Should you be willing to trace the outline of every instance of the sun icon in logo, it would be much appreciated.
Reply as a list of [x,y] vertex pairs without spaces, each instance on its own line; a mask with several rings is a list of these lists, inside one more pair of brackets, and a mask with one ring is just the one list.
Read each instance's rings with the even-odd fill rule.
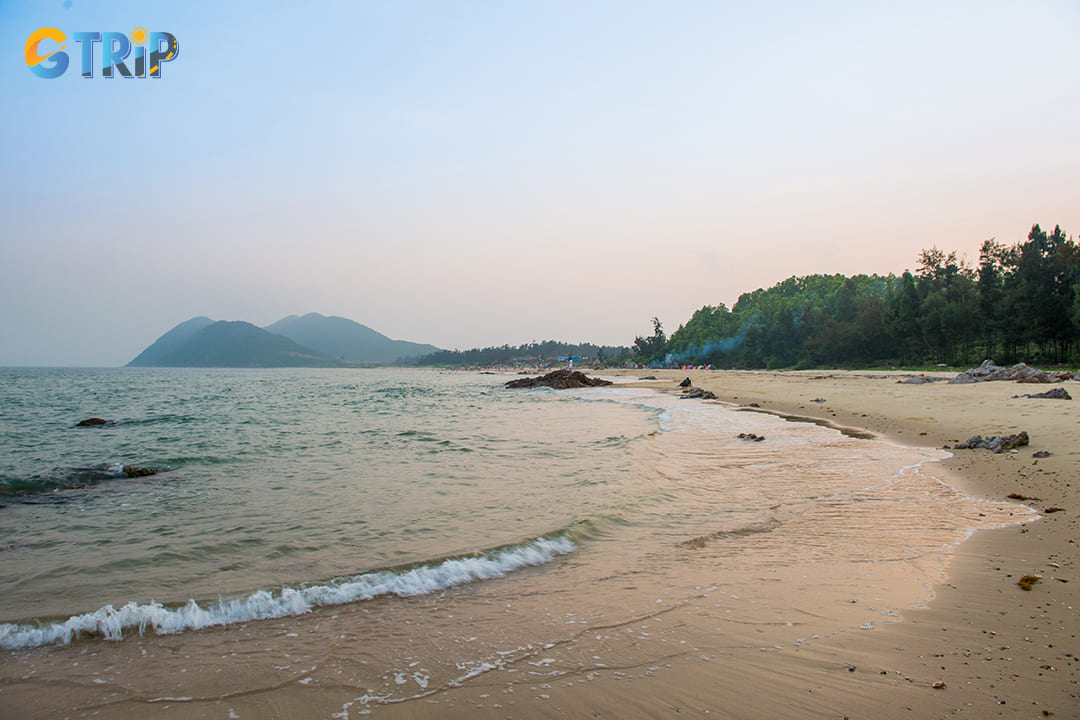
[[141,26],[137,26],[129,34],[129,38],[134,45],[141,46],[146,45],[148,38],[148,34],[145,28]]

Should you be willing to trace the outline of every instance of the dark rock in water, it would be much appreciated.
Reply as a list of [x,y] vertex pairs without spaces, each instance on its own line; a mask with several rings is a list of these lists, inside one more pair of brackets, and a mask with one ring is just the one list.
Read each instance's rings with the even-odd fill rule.
[[711,391],[704,390],[701,388],[693,387],[683,393],[680,399],[716,399],[716,395]]
[[1044,451],[1038,451],[1033,453],[1032,458],[1045,458],[1051,456],[1052,454],[1051,452],[1043,450]]
[[765,436],[761,436],[754,433],[738,433],[737,438],[755,442],[760,442],[765,440]]
[[611,381],[595,378],[591,378],[579,371],[573,371],[569,369],[560,369],[543,376],[509,381],[504,385],[508,388],[533,388],[542,386],[557,389],[567,389],[571,388],[604,386],[611,385]]
[[679,385],[679,387],[688,388],[686,387],[691,387],[692,383],[689,377],[686,377]]
[[1014,395],[1013,398],[1049,399],[1055,399],[1072,400],[1071,396],[1064,388],[1058,387],[1060,388],[1053,388],[1045,392],[1032,394]]
[[88,427],[105,425],[109,422],[102,418],[94,417],[96,418],[90,418],[77,423],[76,427]]
[[150,468],[133,466],[129,465],[124,465],[122,469],[126,477],[132,478],[149,476],[157,474],[156,470]]
[[1029,445],[1030,440],[1026,431],[1019,432],[1021,433],[1002,436],[995,436],[984,438],[980,435],[973,436],[965,442],[952,446],[956,449],[988,449],[995,453],[999,453],[1019,447]]

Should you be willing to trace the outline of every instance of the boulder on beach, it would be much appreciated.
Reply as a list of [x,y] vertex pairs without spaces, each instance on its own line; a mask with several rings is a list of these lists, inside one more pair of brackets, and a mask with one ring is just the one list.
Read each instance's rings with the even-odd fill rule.
[[993,436],[984,438],[980,435],[973,436],[964,442],[954,445],[953,449],[988,449],[995,453],[999,453],[1019,447],[1029,445],[1030,439],[1026,430],[1019,433],[1000,436]]
[[996,365],[988,358],[977,368],[966,370],[950,380],[949,384],[966,384],[993,381],[1013,381],[1021,383],[1041,383],[1046,384],[1060,382],[1076,378],[1075,374],[1068,371],[1047,371],[1038,369],[1021,362],[1009,367],[1001,367]]
[[507,382],[505,386],[509,388],[523,388],[550,387],[556,389],[568,389],[572,388],[606,386],[613,382],[597,378],[590,378],[581,372],[568,369],[560,369],[540,377],[524,378]]
[[703,390],[702,388],[694,387],[686,391],[681,395],[681,399],[716,399],[716,395],[711,391]]
[[928,377],[924,375],[919,375],[915,376],[912,376],[902,380],[898,380],[896,384],[926,384],[938,381],[939,378]]
[[1014,398],[1047,399],[1053,399],[1072,400],[1071,395],[1062,387],[1054,388],[1042,393],[1015,395],[1012,397]]
[[103,418],[96,417],[90,418],[77,423],[76,427],[89,427],[105,425],[109,422]]

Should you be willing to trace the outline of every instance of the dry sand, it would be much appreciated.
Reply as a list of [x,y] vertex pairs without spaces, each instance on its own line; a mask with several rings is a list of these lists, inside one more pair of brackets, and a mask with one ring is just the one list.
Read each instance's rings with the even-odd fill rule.
[[[1043,518],[976,533],[952,552],[936,583],[904,591],[923,598],[865,632],[846,626],[803,643],[789,643],[792,630],[755,619],[740,628],[736,615],[753,612],[753,597],[728,618],[718,617],[710,598],[650,612],[647,620],[591,629],[568,643],[523,656],[513,664],[420,699],[389,705],[341,704],[346,692],[307,675],[328,658],[352,657],[373,644],[371,617],[394,615],[395,602],[376,601],[374,608],[345,608],[232,629],[111,643],[97,642],[57,652],[42,650],[6,658],[0,665],[0,718],[43,717],[189,718],[202,717],[359,717],[368,709],[381,718],[813,718],[1080,717],[1080,653],[1077,591],[1080,434],[1074,401],[1012,399],[1011,395],[1046,390],[1046,386],[1006,383],[901,385],[903,374],[830,372],[658,372],[649,387],[670,391],[685,375],[735,408],[815,419],[846,428],[862,428],[901,444],[942,448],[977,434],[990,435],[1027,430],[1032,445],[999,456],[984,450],[958,450],[944,464],[950,482],[968,494],[1025,512],[1009,493],[1020,493]],[[483,607],[483,582],[440,598],[439,612],[424,615],[433,626],[400,642],[432,642],[460,622],[456,609]],[[869,610],[859,576],[830,589],[817,588],[822,627],[844,626],[836,618]],[[154,668],[191,665],[167,663],[169,655],[222,658],[217,668],[192,666],[183,682],[207,688],[207,701],[171,702],[164,690],[182,683]],[[145,687],[122,703],[88,701],[86,690],[113,672]],[[514,603],[522,623],[543,613],[544,596]],[[893,572],[899,588],[911,568],[876,565],[866,572]],[[1026,574],[1042,576],[1030,592],[1017,587],[1017,579]],[[1042,449],[1053,454],[1037,461],[1031,454]],[[546,674],[552,665],[572,670]],[[777,575],[776,586],[792,579]]]

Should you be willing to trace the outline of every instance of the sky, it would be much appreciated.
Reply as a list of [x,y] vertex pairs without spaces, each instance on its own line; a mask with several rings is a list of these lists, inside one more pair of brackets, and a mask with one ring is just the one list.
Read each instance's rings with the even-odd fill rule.
[[[458,349],[550,339],[628,345],[658,317],[670,333],[702,305],[734,304],[741,293],[812,273],[898,273],[915,268],[920,249],[936,246],[976,259],[982,241],[1022,242],[1034,222],[1080,234],[1080,1],[935,2],[636,2],[632,0],[227,2],[196,0],[0,0],[0,365],[122,366],[173,325],[197,315],[267,325],[286,315],[312,312],[349,317],[393,338]],[[83,77],[75,32],[129,32],[137,27],[174,34],[180,51],[157,78]],[[24,59],[27,40],[41,26],[64,31],[72,63],[60,78],[38,78]],[[42,56],[59,48],[48,38],[38,47]]]

